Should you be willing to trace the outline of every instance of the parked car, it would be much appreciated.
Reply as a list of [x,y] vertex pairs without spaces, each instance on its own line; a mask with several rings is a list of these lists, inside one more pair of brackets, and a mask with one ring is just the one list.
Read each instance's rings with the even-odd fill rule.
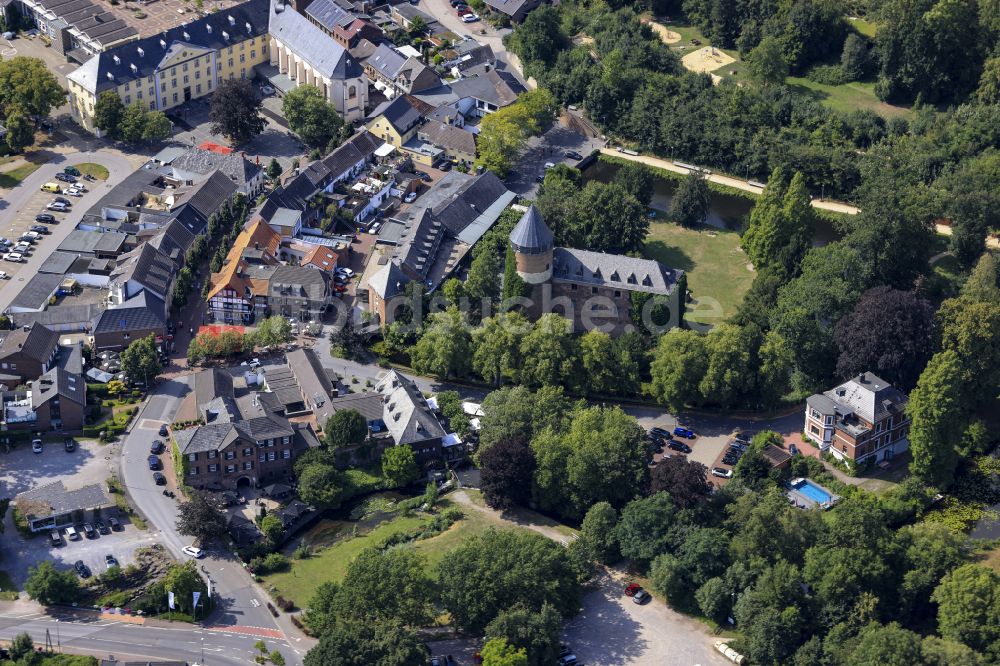
[[161,462],[159,458],[155,455],[150,455],[148,458],[148,463],[149,469],[155,471],[161,469]]
[[76,182],[76,178],[67,174],[63,173],[57,173],[54,177],[60,181],[72,183],[72,182]]
[[67,195],[79,198],[83,196],[82,192],[75,188],[71,187],[66,189],[63,193]]
[[104,522],[98,519],[95,524],[97,531],[101,534],[107,534],[111,531]]
[[27,241],[20,241],[14,246],[13,250],[18,253],[25,254],[29,252],[32,248],[31,243]]
[[84,193],[88,192],[89,190],[84,184],[80,182],[77,182],[72,185],[72,188]]
[[651,599],[651,595],[644,589],[639,589],[632,597],[632,599],[635,604],[641,605],[647,603]]
[[168,427],[166,424],[162,424],[160,427],[158,432],[159,436],[164,437],[168,436]]
[[187,546],[182,548],[182,552],[194,558],[199,559],[203,557],[205,553],[202,549],[192,546]]
[[33,439],[32,442],[32,451],[37,454],[43,453],[43,444],[41,439]]
[[122,531],[122,526],[119,520],[113,516],[108,519],[109,526],[112,531]]
[[74,526],[67,526],[65,529],[65,537],[67,541],[73,541],[81,539],[79,533]]
[[56,219],[53,215],[45,213],[40,213],[35,216],[35,221],[38,222],[48,223],[52,223],[56,221]]
[[166,485],[166,477],[162,473],[157,471],[153,473],[153,478],[156,485]]
[[82,560],[77,560],[74,565],[76,571],[80,577],[85,579],[90,577],[91,573],[89,569],[86,565]]
[[83,531],[87,538],[94,538],[97,534],[92,524],[90,523],[84,523],[83,527]]
[[151,444],[150,449],[151,454],[159,455],[164,452],[165,448],[164,442],[158,440],[154,440]]
[[52,199],[56,203],[61,203],[67,206],[70,206],[72,202],[69,200],[59,196],[57,196]]
[[633,595],[642,589],[640,585],[636,583],[630,583],[625,587],[624,594],[629,597],[635,596]]
[[13,244],[11,240],[5,237],[0,237],[0,246],[7,247],[11,246]]
[[349,278],[354,277],[355,273],[352,269],[344,267],[337,269],[336,274],[339,275],[343,275]]
[[566,157],[571,159],[578,160],[582,160],[583,156],[575,150],[570,150],[565,153]]
[[[37,242],[40,238],[40,233],[34,230],[30,230],[30,231],[23,233],[19,240],[30,242]],[[47,229],[44,230],[47,232]]]
[[15,262],[15,263],[23,261],[23,255],[18,252],[10,252],[4,255],[4,259],[7,261]]
[[10,275],[8,274],[4,271],[0,271],[0,280],[5,280],[10,278]]
[[719,467],[712,468],[712,475],[718,477],[727,479],[732,477],[733,473],[732,470]]
[[76,442],[71,438],[67,438],[64,442],[64,448],[66,452],[71,452],[71,453],[75,451],[77,446]]
[[81,177],[81,171],[77,167],[73,166],[68,166],[63,169],[64,173],[74,176]]
[[111,554],[105,554],[105,563],[108,569],[114,566],[119,566],[117,559]]
[[411,203],[416,200],[417,196],[417,192],[409,192],[404,198],[404,202],[407,203]]
[[50,229],[43,225],[34,225],[30,227],[31,232],[41,235],[46,235],[51,233]]
[[554,163],[550,162],[545,162],[544,165],[544,169],[547,170],[554,168],[556,166]]
[[45,192],[56,193],[60,192],[62,188],[58,183],[52,182],[47,182],[40,187],[40,190]]
[[695,433],[691,430],[686,428],[680,427],[675,427],[673,431],[673,435],[691,439],[695,438]]
[[479,16],[473,13],[470,13],[463,16],[462,19],[464,23],[470,23],[477,22],[481,19]]
[[560,666],[574,666],[578,664],[578,660],[575,654],[569,653],[570,654],[563,655],[559,657],[558,664]]
[[50,533],[50,539],[52,546],[57,547],[63,545],[63,539],[61,535],[57,529],[53,529]]
[[58,202],[50,202],[46,207],[46,209],[51,210],[58,212],[66,212],[70,209],[68,205]]
[[685,453],[691,453],[692,449],[687,444],[673,440],[668,442],[667,447],[672,450],[679,451]]

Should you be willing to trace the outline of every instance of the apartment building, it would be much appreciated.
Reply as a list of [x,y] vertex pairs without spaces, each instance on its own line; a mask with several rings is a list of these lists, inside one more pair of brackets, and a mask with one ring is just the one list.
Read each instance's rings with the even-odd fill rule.
[[254,66],[269,62],[268,28],[269,0],[250,0],[244,3],[152,36],[120,45],[93,56],[67,77],[71,110],[74,119],[90,131],[101,134],[94,125],[94,111],[98,96],[109,89],[117,93],[126,106],[138,101],[151,110],[167,111],[190,100],[211,94],[222,80],[253,77]]
[[822,452],[829,452],[839,459],[858,463],[881,462],[907,450],[909,445],[907,437],[910,421],[905,412],[908,396],[874,374],[867,372],[850,379],[832,390],[810,396],[807,400],[804,431],[806,435],[818,443]]

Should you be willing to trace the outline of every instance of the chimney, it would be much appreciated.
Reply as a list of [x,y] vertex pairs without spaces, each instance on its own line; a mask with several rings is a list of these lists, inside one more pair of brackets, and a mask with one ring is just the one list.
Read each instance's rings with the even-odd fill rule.
[[859,384],[867,384],[864,373],[861,374],[860,373],[857,380]]

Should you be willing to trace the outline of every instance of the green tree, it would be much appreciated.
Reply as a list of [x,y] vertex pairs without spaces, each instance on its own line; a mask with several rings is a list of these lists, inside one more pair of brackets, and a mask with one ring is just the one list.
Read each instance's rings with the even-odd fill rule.
[[143,140],[146,124],[146,109],[141,102],[137,101],[126,107],[122,113],[116,137],[130,144],[138,144]]
[[256,93],[248,79],[233,79],[220,82],[212,97],[210,111],[211,133],[224,135],[237,145],[242,144],[264,131],[266,124],[259,110],[260,105]]
[[18,108],[14,108],[8,115],[5,122],[7,131],[3,141],[12,152],[20,152],[34,143],[35,126],[25,113]]
[[577,368],[579,361],[577,343],[571,332],[572,323],[555,312],[542,315],[536,322],[533,328],[522,340],[520,352],[522,359],[521,380],[526,384],[533,386],[548,386],[553,385],[572,386],[576,384]]
[[352,409],[345,409],[337,411],[328,418],[324,428],[324,441],[329,448],[336,449],[363,444],[368,436],[368,422],[360,413]]
[[585,247],[598,251],[621,254],[639,252],[644,248],[644,241],[649,229],[649,220],[644,207],[625,187],[616,183],[606,184],[596,181],[589,181],[575,198],[569,224],[581,236]]
[[193,595],[195,591],[200,592],[201,598],[206,598],[207,586],[198,571],[194,561],[188,560],[187,562],[174,564],[169,567],[166,574],[154,587],[155,592],[151,590],[151,595],[163,599],[168,591],[173,591],[175,598],[175,610],[189,614],[193,614],[194,610],[193,603]]
[[188,499],[180,505],[177,522],[178,533],[194,537],[199,540],[202,544],[206,544],[216,538],[221,538],[226,532],[226,517],[218,510],[208,494],[194,489],[188,495]]
[[752,79],[759,84],[765,86],[782,85],[789,72],[789,68],[779,42],[776,38],[768,37],[761,41],[749,54],[747,58],[748,69]]
[[710,193],[707,180],[703,175],[691,171],[680,183],[671,200],[671,217],[676,221],[684,226],[694,226],[703,223],[707,217],[710,205]]
[[261,519],[259,527],[261,532],[268,541],[270,543],[275,545],[279,544],[284,533],[284,527],[280,518],[273,514],[267,514]]
[[598,394],[612,394],[621,383],[619,358],[617,357],[614,340],[607,333],[594,329],[584,334],[579,340],[581,361],[587,387],[590,392]]
[[493,638],[486,641],[481,651],[482,662],[483,666],[528,666],[529,662],[526,652],[524,648],[516,648],[508,643],[504,638]]
[[49,70],[46,64],[40,59],[23,56],[17,56],[0,61],[0,115],[6,121],[16,108],[28,117],[44,118],[50,114],[51,110],[65,103],[66,93],[60,86],[56,78]]
[[558,659],[560,639],[564,622],[558,611],[550,603],[543,603],[541,608],[537,613],[523,606],[517,606],[500,612],[486,627],[485,634],[487,640],[504,640],[511,646],[525,651],[528,666],[542,666],[554,663]]
[[300,85],[284,95],[282,101],[282,110],[291,130],[296,133],[307,145],[325,148],[333,138],[339,135],[344,124],[342,119],[332,104],[327,101],[319,88],[312,85]]
[[783,269],[788,277],[794,276],[805,252],[809,249],[813,232],[814,216],[804,178],[800,172],[796,172],[790,183],[786,184],[783,174],[776,169],[769,180],[764,192],[752,210],[748,227],[741,240],[742,246],[757,269],[772,268]]
[[732,324],[721,324],[713,329],[705,338],[708,362],[703,376],[699,384],[699,391],[703,401],[731,408],[740,403],[748,390],[753,390],[757,372],[757,360],[754,352],[759,346],[759,341],[756,337],[757,331],[751,327],[742,328]]
[[618,514],[614,507],[608,502],[598,502],[588,509],[582,523],[578,540],[583,543],[583,547],[589,558],[603,564],[614,564],[619,559],[620,555],[616,528],[618,520]]
[[871,64],[870,45],[866,38],[852,31],[847,37],[844,43],[840,61],[841,68],[847,80],[858,81],[863,80],[867,75]]
[[497,387],[501,384],[505,376],[513,378],[517,376],[521,363],[520,349],[524,336],[531,327],[526,318],[518,312],[508,312],[484,319],[479,327],[472,332],[472,345],[473,349],[472,366],[476,373]]
[[663,491],[650,496],[632,501],[623,510],[616,529],[616,534],[622,555],[628,558],[648,562],[668,549],[671,529],[674,521],[676,509],[669,495]]
[[663,491],[667,492],[675,503],[682,508],[691,508],[708,499],[715,488],[707,481],[707,468],[701,463],[691,460],[685,456],[674,456],[663,460],[651,471],[650,492],[655,493]]
[[715,577],[708,580],[696,590],[695,597],[698,607],[704,615],[721,625],[730,611],[731,593],[727,587],[725,581],[720,577]]
[[304,659],[305,666],[356,666],[359,654],[369,663],[381,666],[425,666],[428,656],[427,648],[413,630],[405,628],[400,623],[358,621],[350,620],[338,624],[328,633],[323,634],[318,644],[309,650]]
[[973,302],[1000,304],[1000,267],[996,258],[990,253],[984,253],[977,262],[962,288],[961,294],[964,299]]
[[22,632],[12,637],[9,649],[10,657],[12,661],[20,662],[26,656],[30,656],[34,651],[34,644],[30,634],[26,632]]
[[524,435],[520,433],[515,433],[506,438],[498,440],[479,452],[479,463],[483,496],[488,506],[501,510],[507,510],[517,505],[527,505],[531,499],[531,486],[536,467],[535,456]]
[[286,317],[279,315],[273,315],[257,323],[255,331],[255,343],[260,346],[278,346],[294,339],[294,335],[292,331],[291,324]]
[[894,622],[888,625],[870,624],[861,631],[846,663],[847,666],[868,666],[875,664],[890,666],[908,666],[922,662],[921,651],[921,639],[919,635],[903,628],[898,623]]
[[573,568],[563,547],[541,535],[526,531],[499,531],[491,529],[484,533],[472,537],[447,555],[439,568],[441,603],[451,614],[455,626],[465,631],[481,631],[503,611],[520,605],[534,612],[540,611],[545,603],[549,603],[565,618],[579,610],[580,589]]
[[324,581],[316,586],[309,600],[307,609],[303,614],[303,621],[313,634],[321,637],[330,633],[335,626],[337,618],[339,584],[334,581]]
[[435,595],[434,585],[426,572],[427,564],[423,556],[412,550],[366,548],[349,564],[335,601],[338,618],[343,621],[360,619],[375,622],[395,621],[407,626],[424,626],[432,620],[434,615],[433,603]]
[[675,328],[669,331],[659,339],[650,368],[651,377],[650,392],[654,398],[669,408],[676,410],[683,408],[685,404],[700,400],[699,384],[707,369],[709,358],[705,337],[692,330]]
[[80,598],[80,588],[78,580],[74,572],[56,570],[52,562],[48,561],[41,561],[37,566],[28,568],[28,576],[24,585],[24,590],[36,601],[44,605],[49,605],[55,603],[72,603]]
[[170,121],[162,111],[147,111],[144,118],[142,136],[143,141],[149,143],[157,143],[166,139],[171,136],[172,130],[172,126]]
[[333,465],[318,463],[305,466],[298,475],[299,497],[305,502],[321,510],[338,508],[341,503],[346,490],[346,482],[342,475]]
[[397,445],[386,450],[382,456],[382,473],[388,483],[394,487],[403,487],[416,480],[420,477],[420,470],[413,451],[408,445]]
[[433,374],[443,379],[466,376],[471,366],[472,346],[470,330],[466,315],[455,306],[451,306],[444,312],[435,313],[429,316],[425,330],[411,350],[410,356],[414,369],[420,374]]
[[645,207],[649,207],[654,191],[654,177],[650,168],[641,163],[630,161],[620,165],[615,174],[614,181],[619,184]]
[[965,407],[963,399],[964,389],[962,366],[956,353],[950,350],[939,353],[932,357],[911,394],[906,411],[912,422],[909,432],[911,456],[910,471],[928,484],[943,488],[951,484],[958,459],[956,448],[964,431]]
[[283,170],[276,158],[272,158],[268,165],[266,172],[267,177],[273,181],[277,181],[281,175]]
[[938,628],[944,638],[957,641],[979,651],[994,650],[1000,638],[1000,574],[990,568],[975,564],[966,564],[947,574],[933,593],[932,600],[938,604]]
[[465,293],[475,306],[484,300],[492,301],[500,296],[500,279],[501,267],[500,256],[490,245],[479,243],[473,248],[473,259],[470,265],[465,285]]
[[154,337],[151,333],[149,336],[135,340],[125,349],[121,353],[120,360],[122,372],[126,375],[127,380],[133,384],[143,380],[149,388],[149,383],[160,373],[162,368]]

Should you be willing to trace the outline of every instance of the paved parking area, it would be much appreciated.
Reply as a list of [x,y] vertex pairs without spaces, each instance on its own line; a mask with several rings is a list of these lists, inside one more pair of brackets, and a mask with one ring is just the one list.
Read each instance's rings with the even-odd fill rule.
[[566,157],[566,151],[573,150],[585,157],[594,150],[602,146],[604,142],[590,137],[560,124],[556,124],[543,135],[529,139],[528,147],[506,179],[505,183],[510,190],[524,197],[532,198],[537,194],[538,185],[536,178],[544,175],[545,170],[544,166],[547,162],[555,164],[564,163],[570,166],[576,166],[578,160]]
[[74,452],[66,452],[61,444],[62,438],[44,443],[43,454],[34,454],[28,444],[21,445],[7,452],[0,444],[0,497],[12,497],[31,488],[61,480],[69,486],[80,486],[95,483],[103,483],[110,475],[112,469],[114,448],[113,444],[102,445],[95,440],[77,440],[78,446]]
[[[80,205],[80,199],[61,194],[55,194],[38,190],[31,195],[26,206],[21,207],[9,217],[8,224],[0,231],[0,235],[15,244],[21,235],[30,230],[31,226],[38,225],[48,227],[50,232],[37,241],[24,255],[27,258],[38,254],[42,254],[42,260],[52,252],[69,232],[59,233],[62,225],[73,227],[66,220],[74,208],[86,208]],[[74,204],[70,211],[63,213],[45,210],[46,205],[52,201],[55,196],[61,196]],[[13,276],[22,271],[26,263],[3,260],[0,269]],[[50,213],[56,218],[56,223],[41,223],[34,220],[37,213]],[[32,277],[35,271],[31,271]]]
[[626,664],[638,666],[719,666],[730,663],[713,649],[712,639],[698,622],[674,611],[657,598],[644,605],[637,605],[624,595],[625,577],[618,571],[598,577],[593,589],[583,597],[581,613],[569,622],[562,637],[582,664],[589,666],[620,666]]

